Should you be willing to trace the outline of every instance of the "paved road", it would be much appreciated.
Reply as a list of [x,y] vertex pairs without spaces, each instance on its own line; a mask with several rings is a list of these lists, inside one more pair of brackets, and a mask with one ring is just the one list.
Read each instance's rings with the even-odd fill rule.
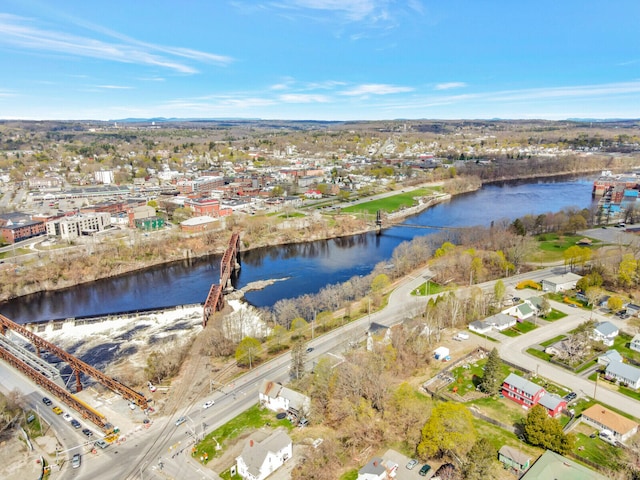
[[[126,479],[166,479],[171,478],[218,479],[217,475],[191,458],[190,449],[195,439],[221,426],[256,403],[258,389],[264,379],[283,381],[287,379],[291,355],[286,354],[254,369],[223,389],[169,417],[157,419],[151,428],[128,438],[126,443],[111,447],[85,459],[81,468],[67,472],[60,477],[94,480],[119,478]],[[390,296],[388,306],[384,309],[350,323],[342,328],[312,340],[309,345],[315,348],[308,357],[310,367],[320,357],[329,353],[338,359],[341,353],[348,349],[351,342],[362,340],[371,323],[375,322],[383,325],[390,326],[414,315],[426,305],[428,298],[411,296],[411,292],[424,283],[432,275],[426,270],[402,280]],[[537,369],[539,374],[584,395],[593,396],[594,383],[523,353],[528,347],[571,329],[588,319],[589,313],[554,303],[554,308],[569,313],[568,317],[541,327],[525,335],[508,339],[497,345],[503,358],[526,368]],[[599,387],[595,395],[598,400],[630,412],[638,411],[640,403],[616,392]],[[504,279],[505,284],[510,290],[520,281],[527,278],[537,280],[563,272],[565,268],[551,267],[545,269]],[[207,399],[216,400],[214,406],[204,411],[201,404]],[[479,285],[484,291],[492,291],[495,281]],[[189,421],[179,426],[175,426],[176,418],[185,415]],[[2,378],[2,385],[9,381]]]

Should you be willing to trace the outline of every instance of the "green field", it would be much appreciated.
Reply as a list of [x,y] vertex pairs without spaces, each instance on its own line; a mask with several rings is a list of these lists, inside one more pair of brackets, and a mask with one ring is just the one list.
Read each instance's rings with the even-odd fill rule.
[[429,281],[427,287],[427,281],[421,285],[415,290],[411,291],[411,295],[416,296],[420,296],[431,295],[440,293],[446,289],[439,284]]
[[400,210],[402,208],[407,208],[416,205],[414,198],[430,195],[434,193],[434,189],[428,189],[424,188],[402,193],[384,198],[345,207],[340,210],[344,213],[367,213],[373,215],[379,210],[389,213]]
[[[529,260],[535,262],[547,262],[563,260],[564,251],[570,247],[576,245],[578,241],[586,237],[575,235],[542,234],[537,237],[538,241],[538,250],[529,257]],[[593,243],[589,248],[594,250],[600,247],[599,240],[594,239],[590,239]]]

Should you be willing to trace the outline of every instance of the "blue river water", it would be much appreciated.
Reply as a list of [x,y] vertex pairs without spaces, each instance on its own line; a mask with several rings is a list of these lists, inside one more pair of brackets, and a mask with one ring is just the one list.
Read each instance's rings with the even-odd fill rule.
[[[39,293],[15,299],[0,305],[0,313],[20,323],[43,321],[73,317],[94,316],[204,302],[211,284],[218,281],[220,256],[212,256],[202,259],[174,263],[74,287],[60,291]],[[291,298],[308,293],[316,293],[324,286],[345,281],[353,276],[369,274],[377,263],[390,259],[393,251],[399,244],[419,236],[431,234],[434,230],[397,226],[385,230],[378,236],[374,232],[335,239],[257,249],[241,253],[242,267],[234,283],[237,289],[259,280],[283,279],[261,290],[248,292],[245,299],[255,306],[271,306],[281,298]],[[589,208],[592,203],[592,179],[582,177],[513,182],[485,186],[478,191],[454,197],[451,201],[433,207],[407,219],[404,223],[433,226],[488,226],[492,221],[511,220],[524,215],[555,212],[567,207]]]

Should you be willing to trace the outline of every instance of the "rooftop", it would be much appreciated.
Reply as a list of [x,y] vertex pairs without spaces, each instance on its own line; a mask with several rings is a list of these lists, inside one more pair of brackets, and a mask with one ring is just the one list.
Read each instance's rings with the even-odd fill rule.
[[582,416],[587,417],[606,427],[608,429],[618,433],[623,434],[637,427],[637,423],[629,419],[598,404],[595,404],[582,412]]
[[547,450],[532,466],[521,478],[521,480],[605,480],[606,477],[566,457]]

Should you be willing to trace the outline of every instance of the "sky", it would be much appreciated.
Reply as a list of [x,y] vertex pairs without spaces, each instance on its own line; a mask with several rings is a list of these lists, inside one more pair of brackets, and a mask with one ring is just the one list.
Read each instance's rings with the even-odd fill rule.
[[63,120],[81,119],[110,120],[129,118],[251,118],[299,120],[486,119],[640,118],[640,0],[483,0],[109,0],[1,0],[0,5],[0,119]]

